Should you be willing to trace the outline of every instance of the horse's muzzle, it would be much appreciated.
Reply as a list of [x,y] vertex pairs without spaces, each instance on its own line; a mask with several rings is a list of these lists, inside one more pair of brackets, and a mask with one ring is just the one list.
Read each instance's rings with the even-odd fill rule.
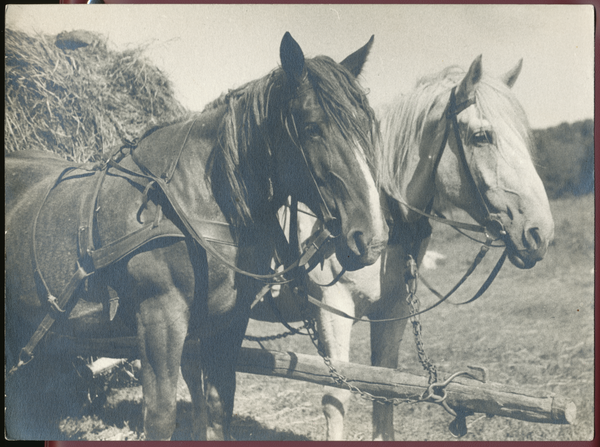
[[336,249],[336,255],[339,262],[345,269],[351,271],[359,269],[366,266],[374,264],[378,259],[386,245],[386,241],[372,240],[368,240],[362,232],[358,231],[354,231],[349,234],[345,244],[338,242]]
[[538,228],[534,227],[524,230],[522,237],[522,249],[517,248],[511,241],[507,241],[508,256],[513,265],[521,269],[529,269],[535,266],[537,262],[543,259],[546,253],[548,245],[548,241],[543,238]]

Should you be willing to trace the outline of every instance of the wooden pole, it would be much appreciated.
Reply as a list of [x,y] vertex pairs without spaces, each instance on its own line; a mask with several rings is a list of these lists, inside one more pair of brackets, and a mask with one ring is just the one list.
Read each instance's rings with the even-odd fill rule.
[[[576,418],[576,407],[574,403],[564,398],[552,395],[548,396],[533,390],[525,390],[494,383],[484,383],[464,377],[458,377],[446,387],[447,395],[446,403],[454,410],[513,418],[531,422],[561,424],[573,424]],[[237,367],[237,372],[265,375],[300,380],[333,387],[344,388],[345,386],[337,383],[331,378],[329,370],[320,357],[290,352],[281,352],[250,348],[242,348]],[[334,368],[346,378],[347,382],[370,394],[389,398],[406,399],[419,398],[428,388],[427,378],[391,369],[334,361]]]
[[[505,417],[540,423],[565,424],[573,424],[576,419],[576,406],[571,400],[555,395],[548,395],[534,390],[511,387],[492,382],[484,383],[459,376],[446,387],[447,396],[446,402],[453,410]],[[237,367],[238,372],[287,378],[345,389],[345,385],[336,383],[332,378],[328,368],[320,357],[290,352],[281,352],[250,348],[242,348],[239,357]],[[334,361],[334,368],[346,378],[348,383],[373,395],[401,399],[416,399],[423,395],[428,387],[427,378],[386,368]],[[107,342],[98,341],[98,346],[93,346],[93,350],[98,356],[97,348],[103,348],[117,356],[137,358],[137,347],[135,336]],[[196,341],[186,341],[185,355],[196,355],[194,351],[200,347]],[[72,349],[79,347],[80,343],[73,341]],[[89,340],[84,345],[90,350]]]

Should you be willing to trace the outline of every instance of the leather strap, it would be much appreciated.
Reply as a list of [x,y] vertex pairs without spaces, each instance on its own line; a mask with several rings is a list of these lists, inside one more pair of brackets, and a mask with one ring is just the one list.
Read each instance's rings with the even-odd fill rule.
[[[405,320],[424,313],[430,311],[444,302],[456,291],[473,272],[485,256],[489,248],[487,245],[484,245],[473,262],[468,270],[454,287],[444,296],[431,289],[432,291],[439,299],[436,303],[418,312],[413,313],[409,315],[401,317],[385,319],[374,319],[356,318],[340,310],[326,304],[308,295],[308,302],[320,308],[337,315],[352,320],[356,322],[361,321],[375,323],[391,322]],[[474,297],[469,300],[462,303],[457,303],[458,305],[470,303],[474,301],[482,295],[492,283],[500,269],[506,257],[506,251],[505,251],[494,268],[486,281]]]
[[[450,304],[457,305],[462,305],[470,303],[474,301],[483,295],[487,290],[499,272],[507,256],[507,253],[505,249],[495,266],[488,277],[484,283],[472,298],[466,301],[460,303],[456,303],[449,301]],[[450,296],[458,287],[453,288],[446,296],[443,296],[436,290],[421,276],[420,278],[424,285],[435,295],[441,300],[444,300]]]
[[[166,237],[183,239],[186,237],[174,223],[167,219],[162,219],[158,225],[153,222],[149,222],[137,230],[111,243],[107,244],[100,248],[90,252],[94,267],[97,270],[108,266],[122,259],[147,243],[153,240]],[[219,244],[223,245],[236,246],[229,232],[229,225],[220,222],[199,220],[195,220],[194,224],[205,236],[207,242]]]
[[[177,200],[172,194],[165,180],[150,173],[146,174],[140,174],[124,168],[116,163],[109,161],[109,165],[127,174],[154,181],[165,195],[178,216],[189,235],[201,246],[223,264],[232,270],[236,272],[255,279],[264,280],[274,280],[282,278],[297,267],[304,265],[308,260],[303,260],[302,264],[299,259],[282,271],[271,274],[257,274],[240,269],[234,264],[226,259],[216,250],[212,246],[201,233],[198,232],[188,218]],[[325,229],[321,230],[323,236],[319,239],[323,244],[330,232]],[[275,220],[272,229],[277,232],[282,232],[281,228]]]
[[[34,358],[33,353],[34,349],[47,333],[56,320],[55,313],[49,312],[44,318],[34,333],[25,347],[21,349],[18,362],[8,374],[11,375],[19,368],[27,364]],[[91,274],[87,272],[78,264],[78,268],[69,281],[57,299],[50,295],[51,302],[55,300],[53,306],[58,312],[62,313],[80,283]]]
[[432,220],[458,228],[490,235],[498,234],[502,236],[506,234],[501,222],[492,217],[485,199],[473,177],[471,170],[468,163],[460,134],[457,120],[457,116],[468,107],[474,104],[475,100],[471,99],[459,104],[456,103],[456,86],[451,89],[449,104],[444,115],[450,121],[445,130],[444,136],[437,155],[432,172],[434,178],[448,140],[451,127],[452,128],[457,146],[460,159],[466,173],[467,179],[476,193],[478,199],[478,203],[482,206],[486,214],[486,223],[484,226],[476,224],[469,224],[448,219],[444,217],[439,217],[427,212],[424,212],[410,205],[404,200],[395,198],[397,201],[419,215],[424,216]]

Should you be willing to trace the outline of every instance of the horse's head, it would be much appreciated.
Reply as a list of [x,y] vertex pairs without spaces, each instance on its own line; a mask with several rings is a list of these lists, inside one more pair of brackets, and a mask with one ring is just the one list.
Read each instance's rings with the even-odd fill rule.
[[[455,107],[455,124],[453,124],[452,112],[446,112],[443,126],[451,132],[446,142],[451,150],[444,152],[439,161],[436,179],[436,188],[438,199],[464,209],[481,224],[489,225],[491,220],[501,224],[505,233],[501,236],[508,249],[509,258],[518,268],[530,268],[543,258],[554,233],[554,224],[544,186],[534,167],[531,156],[532,139],[525,114],[511,90],[521,70],[522,60],[500,79],[490,79],[483,75],[481,56],[478,56],[450,95],[450,107]],[[458,133],[450,128],[457,125]]]
[[286,92],[284,105],[280,103],[280,126],[285,131],[279,133],[278,142],[272,141],[276,186],[282,195],[292,195],[305,204],[321,219],[336,238],[336,254],[341,264],[350,270],[374,263],[387,243],[387,226],[381,211],[378,187],[374,179],[377,130],[374,114],[367,101],[365,94],[356,81],[368,54],[374,38],[339,64],[324,55],[306,60],[300,47],[287,32],[281,43],[281,81]]
[[383,154],[383,182],[385,190],[400,202],[400,208],[406,219],[411,220],[418,216],[403,202],[423,211],[434,196],[437,203],[450,208],[454,206],[465,210],[478,222],[503,239],[507,246],[510,260],[519,268],[530,268],[543,258],[554,233],[554,225],[544,187],[535,169],[531,156],[532,139],[526,116],[511,90],[521,70],[521,61],[500,80],[483,75],[481,56],[475,59],[467,73],[456,67],[450,67],[438,74],[421,79],[414,91],[405,96],[397,107],[390,109],[381,124],[385,140]]

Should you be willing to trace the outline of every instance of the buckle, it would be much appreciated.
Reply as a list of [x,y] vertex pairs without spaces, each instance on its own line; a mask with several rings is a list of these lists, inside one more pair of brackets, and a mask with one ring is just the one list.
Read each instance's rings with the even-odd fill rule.
[[61,309],[59,305],[58,300],[56,297],[51,294],[49,294],[47,301],[48,301],[50,305],[53,310],[59,313],[63,313],[66,311],[62,309]]

